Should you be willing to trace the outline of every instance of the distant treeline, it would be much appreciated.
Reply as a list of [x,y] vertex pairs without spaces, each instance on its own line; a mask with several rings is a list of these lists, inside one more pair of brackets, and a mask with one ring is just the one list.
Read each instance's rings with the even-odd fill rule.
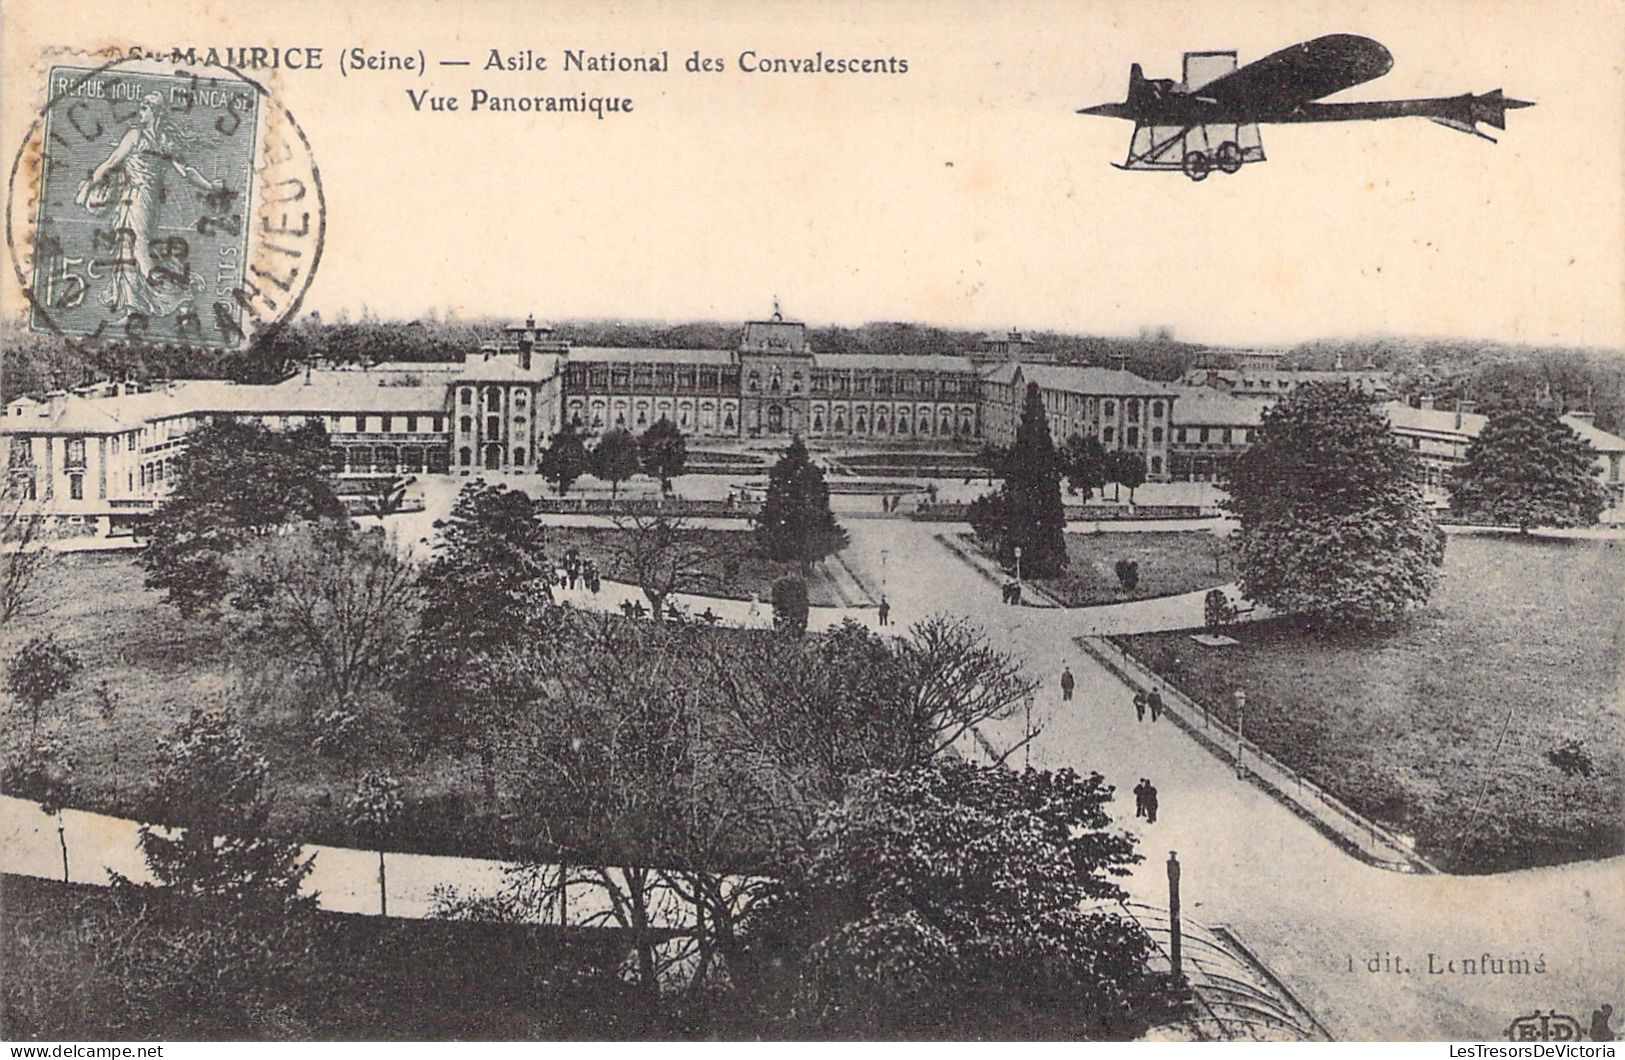
[[[120,343],[81,345],[4,326],[0,390],[2,399],[108,378],[229,378],[244,382],[271,382],[286,377],[311,357],[342,363],[455,360],[499,336],[507,320],[393,322],[374,320],[324,322],[315,313],[258,339],[250,350],[226,354],[183,347]],[[1374,338],[1309,342],[1287,349],[1282,361],[1298,367],[1322,368],[1375,366],[1393,372],[1401,394],[1433,394],[1443,408],[1458,400],[1474,403],[1481,412],[1532,401],[1567,410],[1592,408],[1599,427],[1616,432],[1625,426],[1625,352],[1516,345],[1481,341]],[[1200,363],[1223,363],[1227,351],[1156,336],[1130,339],[1033,331],[1034,351],[1065,363],[1104,365],[1118,363],[1147,378],[1171,380]],[[579,346],[728,349],[738,344],[741,328],[738,323],[598,320],[556,324],[555,335]],[[978,348],[985,333],[912,324],[873,323],[855,327],[810,327],[809,342],[821,353],[954,354]]]

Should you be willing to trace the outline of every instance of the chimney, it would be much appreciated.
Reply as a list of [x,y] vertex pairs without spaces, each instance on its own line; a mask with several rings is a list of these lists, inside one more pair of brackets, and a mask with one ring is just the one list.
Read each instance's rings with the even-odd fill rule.
[[1108,367],[1113,370],[1118,371],[1126,371],[1126,355],[1119,353],[1111,353],[1108,359]]
[[41,408],[41,414],[43,418],[52,418],[60,414],[65,407],[68,396],[67,392],[63,390],[49,391],[45,396],[45,401]]

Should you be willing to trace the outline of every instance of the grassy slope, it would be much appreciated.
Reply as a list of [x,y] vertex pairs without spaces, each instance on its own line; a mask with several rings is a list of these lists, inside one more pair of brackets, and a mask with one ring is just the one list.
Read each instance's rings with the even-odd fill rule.
[[[1445,577],[1429,607],[1391,635],[1352,635],[1324,641],[1299,634],[1283,622],[1240,628],[1240,647],[1204,650],[1179,633],[1123,637],[1131,650],[1231,721],[1233,690],[1248,692],[1247,735],[1360,810],[1416,839],[1420,851],[1452,871],[1494,871],[1619,853],[1624,847],[1621,748],[1625,746],[1622,694],[1625,659],[1625,543],[1506,539],[1456,535],[1448,545]],[[1578,738],[1594,761],[1592,777],[1567,777],[1546,759],[1546,752]]]
[[[253,741],[269,762],[277,797],[272,827],[307,841],[366,846],[351,831],[342,809],[362,768],[312,751],[308,729],[298,723],[285,703],[280,675],[260,671],[249,655],[233,648],[216,625],[185,618],[143,585],[143,574],[126,552],[70,556],[61,574],[61,603],[45,621],[61,640],[80,656],[85,668],[52,708],[61,720],[53,728],[68,737],[76,764],[74,806],[144,819],[145,780],[152,775],[157,741],[170,735],[194,703],[236,706]],[[406,807],[397,849],[429,853],[503,854],[503,849],[480,810],[478,765],[472,757],[442,752],[419,760],[385,733],[365,766],[392,771],[402,782]],[[120,695],[112,725],[101,720],[94,688],[103,679]],[[27,633],[17,630],[0,647],[0,657],[9,657]]]

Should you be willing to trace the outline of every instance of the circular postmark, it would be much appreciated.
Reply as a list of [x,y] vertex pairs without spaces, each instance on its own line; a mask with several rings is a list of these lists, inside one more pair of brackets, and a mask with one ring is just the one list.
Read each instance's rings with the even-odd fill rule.
[[325,236],[325,198],[309,141],[291,114],[261,84],[231,68],[143,56],[100,63],[66,60],[44,64],[46,103],[28,130],[11,169],[6,209],[7,243],[32,330],[54,332],[74,342],[119,341],[237,349],[288,319],[298,308],[318,268]]

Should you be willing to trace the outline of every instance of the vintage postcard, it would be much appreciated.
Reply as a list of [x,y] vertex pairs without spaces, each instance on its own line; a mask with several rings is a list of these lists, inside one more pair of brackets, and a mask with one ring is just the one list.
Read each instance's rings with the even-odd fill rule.
[[1450,1056],[1611,1057],[1625,1020],[1625,7],[1616,0],[1303,2],[562,0],[17,0],[0,11],[7,248],[0,311],[0,1035],[17,1056],[157,1056],[190,1043],[645,1041],[1078,1041],[1165,1052],[1174,1043],[1396,1042]]

